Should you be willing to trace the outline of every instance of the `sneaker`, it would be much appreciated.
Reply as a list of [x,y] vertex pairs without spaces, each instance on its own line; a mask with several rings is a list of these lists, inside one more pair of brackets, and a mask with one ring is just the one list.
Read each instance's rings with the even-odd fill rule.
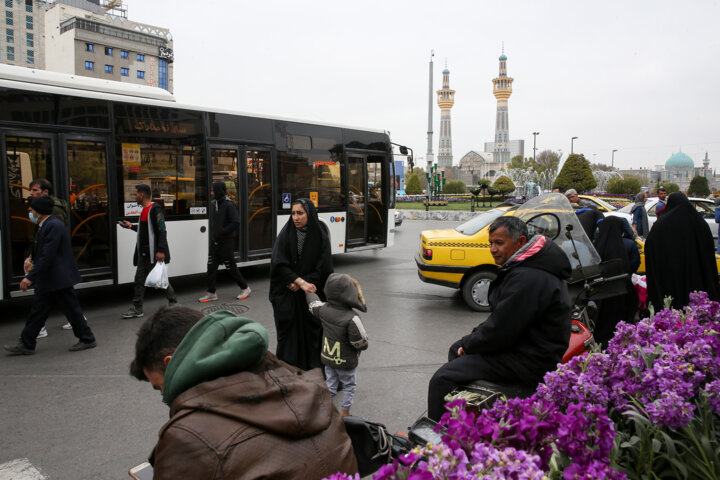
[[126,312],[121,315],[123,319],[126,319],[143,317],[144,315],[143,311],[134,306],[131,306]]
[[96,347],[96,343],[95,341],[91,342],[85,342],[79,341],[71,347],[70,346],[69,351],[74,352],[94,348]]
[[208,292],[203,296],[198,299],[198,302],[203,303],[205,303],[218,300],[217,294],[215,293]]
[[27,347],[21,342],[19,342],[15,345],[4,345],[4,349],[9,352],[13,355],[31,355],[35,354],[35,350]]
[[68,322],[62,326],[62,329],[67,330],[72,330],[72,325]]
[[241,300],[243,300],[247,298],[251,293],[251,289],[249,286],[241,290],[241,291],[236,298],[236,299]]
[[41,331],[39,333],[36,338],[38,339],[47,337],[48,335],[48,331],[47,333],[46,327],[42,327]]

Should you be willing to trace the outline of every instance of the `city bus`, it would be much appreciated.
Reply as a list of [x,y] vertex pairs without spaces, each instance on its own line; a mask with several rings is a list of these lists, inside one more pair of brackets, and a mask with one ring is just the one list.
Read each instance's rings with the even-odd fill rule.
[[393,244],[395,197],[393,147],[387,132],[245,114],[221,109],[209,109],[179,104],[172,95],[161,89],[0,64],[0,151],[5,152],[0,161],[0,301],[28,293],[17,290],[23,273],[23,259],[31,252],[35,228],[27,216],[30,181],[46,177],[54,186],[53,194],[69,205],[68,231],[83,281],[78,288],[129,283],[134,279],[133,255],[137,234],[118,225],[118,220],[138,221],[140,210],[135,201],[135,186],[147,183],[153,191],[153,200],[164,206],[172,261],[169,268],[171,277],[206,272],[209,237],[210,188],[213,180],[224,180],[241,218],[235,248],[236,261],[242,266],[269,262],[275,238],[289,218],[293,200],[306,197],[316,204],[321,222],[329,236],[333,254],[388,247]]

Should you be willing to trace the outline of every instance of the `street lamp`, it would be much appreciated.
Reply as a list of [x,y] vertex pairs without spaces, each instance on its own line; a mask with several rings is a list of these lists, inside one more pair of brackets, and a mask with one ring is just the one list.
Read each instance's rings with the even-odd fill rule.
[[572,155],[574,150],[573,149],[573,144],[574,140],[578,138],[577,136],[573,136],[571,139],[571,155]]
[[614,153],[618,151],[619,150],[616,149],[612,150],[611,164],[611,168],[614,168]]
[[533,160],[535,163],[536,159],[536,136],[540,134],[540,132],[534,132],[532,133],[534,138],[533,141]]

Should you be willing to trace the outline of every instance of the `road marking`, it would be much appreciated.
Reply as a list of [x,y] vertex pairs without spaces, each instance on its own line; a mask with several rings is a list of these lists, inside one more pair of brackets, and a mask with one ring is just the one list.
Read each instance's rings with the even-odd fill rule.
[[0,464],[0,479],[25,480],[45,480],[46,478],[31,464],[27,458],[20,459],[16,459],[2,464]]

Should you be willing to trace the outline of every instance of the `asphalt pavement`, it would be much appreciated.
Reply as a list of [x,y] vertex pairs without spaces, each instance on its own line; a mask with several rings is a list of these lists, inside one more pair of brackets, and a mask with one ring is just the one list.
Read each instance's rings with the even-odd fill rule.
[[[80,300],[99,345],[94,349],[73,353],[66,351],[76,341],[71,332],[60,329],[66,320],[56,311],[47,322],[48,337],[39,340],[35,356],[0,356],[0,480],[83,479],[128,479],[127,469],[146,460],[157,439],[157,433],[168,417],[168,407],[162,403],[160,395],[146,382],[138,382],[127,373],[134,352],[135,334],[143,319],[122,320],[119,315],[129,307],[133,289],[128,285],[79,291]],[[427,384],[434,371],[447,360],[448,345],[477,325],[487,315],[469,311],[456,290],[420,282],[413,257],[418,248],[419,232],[427,228],[452,228],[456,222],[406,220],[395,232],[395,246],[382,250],[334,256],[335,272],[348,273],[360,282],[369,310],[361,316],[369,335],[369,348],[361,357],[358,372],[358,386],[352,414],[387,425],[391,431],[404,430],[426,409]],[[197,300],[205,291],[205,275],[170,279],[182,304],[196,308],[220,308],[220,303],[264,325],[270,333],[270,351],[275,350],[275,331],[269,297],[269,265],[242,269],[253,291],[249,299],[234,301],[238,289],[228,276],[220,272],[218,282],[218,302],[200,305]],[[30,308],[29,299],[19,299],[0,307],[0,343],[15,344]],[[145,304],[146,317],[165,302],[162,294],[148,291]]]

